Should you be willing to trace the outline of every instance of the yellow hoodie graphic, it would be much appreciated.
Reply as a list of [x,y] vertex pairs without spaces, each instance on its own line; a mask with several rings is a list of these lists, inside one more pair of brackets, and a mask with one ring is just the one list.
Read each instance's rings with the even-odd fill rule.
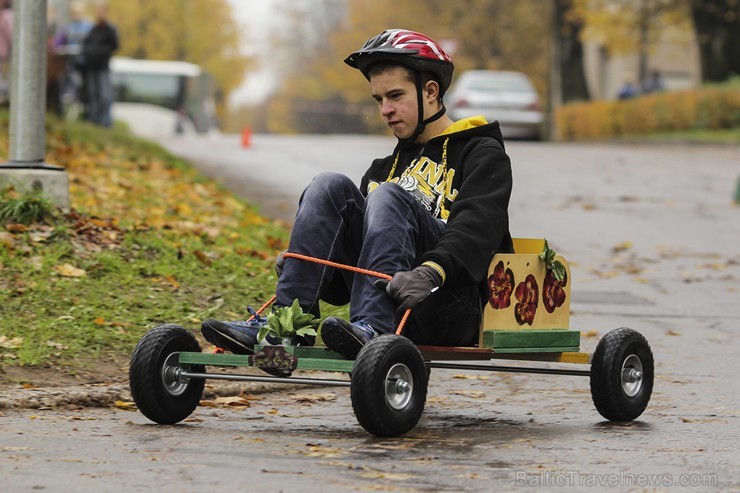
[[[454,174],[454,169],[448,173],[445,164],[437,164],[425,156],[415,161],[405,170],[397,181],[398,185],[415,197],[433,216],[446,220],[448,213],[442,209],[447,190],[451,185]],[[453,197],[458,193],[455,189]]]
[[[445,206],[445,201],[453,202],[458,194],[458,190],[452,188],[455,172],[454,165],[451,170],[446,161],[446,151],[449,136],[444,143],[444,151],[441,163],[434,162],[428,156],[422,156],[412,161],[399,177],[391,177],[388,181],[396,183],[409,193],[428,211],[434,216],[446,221],[449,215],[449,211]],[[441,137],[486,124],[485,117],[470,117],[454,123],[438,136]],[[380,183],[371,181],[368,185],[368,193],[372,192]]]

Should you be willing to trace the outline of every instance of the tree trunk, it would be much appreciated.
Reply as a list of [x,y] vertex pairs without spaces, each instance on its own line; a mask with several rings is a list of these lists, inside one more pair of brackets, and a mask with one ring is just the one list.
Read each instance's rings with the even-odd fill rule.
[[740,58],[737,53],[740,48],[740,4],[732,0],[692,0],[692,15],[700,51],[702,75],[702,81],[718,82],[726,80],[733,74],[740,74]]
[[727,19],[732,18],[734,21],[726,23],[727,40],[725,47],[725,54],[730,75],[740,76],[740,3],[736,2]]
[[638,66],[637,83],[641,86],[645,82],[647,75],[648,56],[651,13],[649,10],[647,5],[643,3],[640,12],[639,24],[638,59]]
[[560,57],[562,92],[562,103],[590,100],[590,95],[585,75],[583,55],[583,46],[580,40],[580,33],[583,27],[582,21],[566,20],[565,16],[572,7],[572,0],[555,0],[556,16],[556,37],[560,46]]

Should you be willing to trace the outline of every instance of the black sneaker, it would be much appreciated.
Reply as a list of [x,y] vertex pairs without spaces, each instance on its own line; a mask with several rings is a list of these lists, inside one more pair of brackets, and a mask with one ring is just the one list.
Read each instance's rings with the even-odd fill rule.
[[328,317],[324,322],[321,329],[321,336],[326,346],[346,359],[351,360],[355,359],[357,355],[363,346],[372,339],[378,335],[371,326],[363,322],[351,323],[335,317]]
[[261,317],[252,310],[250,310],[255,317],[247,321],[237,321],[231,322],[208,319],[202,322],[201,327],[201,331],[205,339],[216,346],[229,351],[235,354],[252,354],[257,340],[257,336],[261,328],[267,324],[267,317]]

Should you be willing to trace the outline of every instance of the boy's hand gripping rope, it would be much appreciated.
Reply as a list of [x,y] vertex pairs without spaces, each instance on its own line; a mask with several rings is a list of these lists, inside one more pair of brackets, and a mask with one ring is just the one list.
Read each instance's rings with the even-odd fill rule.
[[[392,276],[379,272],[339,263],[300,254],[288,252],[284,252],[283,257],[288,258],[292,258],[321,264],[340,269],[362,274],[376,277],[390,281]],[[395,332],[397,335],[401,335],[404,327],[412,309],[408,308],[405,312]],[[249,320],[262,313],[267,308],[274,303],[276,296],[274,295],[255,312]]]

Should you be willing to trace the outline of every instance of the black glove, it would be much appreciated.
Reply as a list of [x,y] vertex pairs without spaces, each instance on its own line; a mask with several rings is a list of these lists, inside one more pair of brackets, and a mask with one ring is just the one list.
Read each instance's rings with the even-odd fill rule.
[[275,269],[278,279],[281,275],[284,267],[285,261],[283,254],[287,252],[289,250],[284,250],[284,251],[278,254],[276,258]]
[[430,294],[442,285],[442,277],[438,271],[432,267],[427,265],[421,265],[410,271],[402,271],[395,274],[390,281],[384,280],[376,281],[375,285],[385,289],[388,295],[394,299],[399,303],[399,308],[404,311],[415,306],[423,300]]

